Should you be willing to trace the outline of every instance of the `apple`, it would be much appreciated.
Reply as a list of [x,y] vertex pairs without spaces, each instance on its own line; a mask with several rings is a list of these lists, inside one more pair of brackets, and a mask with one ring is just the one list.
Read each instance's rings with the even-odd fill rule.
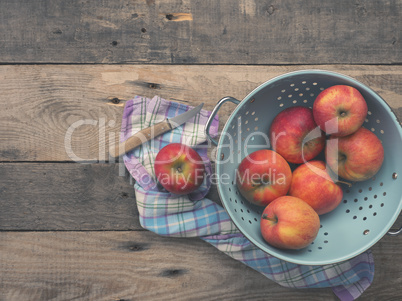
[[277,152],[285,158],[289,163],[303,163],[312,159],[318,155],[324,148],[325,144],[325,135],[317,126],[314,120],[312,109],[300,106],[295,106],[284,110],[275,117],[270,127],[269,136],[273,150]]
[[384,150],[381,142],[376,135],[369,130],[363,127],[362,127],[354,133],[344,137],[331,136],[327,143],[326,150],[326,160],[331,170],[346,180],[355,181],[364,181],[374,176],[381,168],[384,158]]
[[293,172],[291,186],[289,191],[289,195],[300,198],[307,203],[320,215],[327,213],[335,209],[340,203],[343,197],[343,191],[331,178],[323,161],[314,160],[305,163],[297,167]]
[[344,136],[352,134],[362,126],[368,111],[367,103],[359,91],[351,86],[343,85],[335,85],[323,90],[316,98],[313,105],[313,112],[315,121],[320,128],[328,134],[339,136]]
[[307,246],[313,242],[317,235],[320,228],[320,220],[318,215],[312,207],[302,200],[296,197],[290,196],[283,196],[276,199],[265,208],[261,217],[260,226],[261,234],[266,242],[275,247],[283,249],[301,249]]
[[247,201],[260,206],[266,206],[276,198],[287,194],[291,183],[292,173],[290,166],[282,156],[272,150],[262,149],[263,150],[258,150],[246,156],[240,163],[236,172],[236,184],[240,193]]
[[180,195],[187,194],[197,189],[203,182],[205,174],[205,167],[202,159],[196,151],[189,146],[179,143],[171,143],[162,148],[157,155],[154,162],[154,167],[155,175],[160,185],[161,185],[169,192]]

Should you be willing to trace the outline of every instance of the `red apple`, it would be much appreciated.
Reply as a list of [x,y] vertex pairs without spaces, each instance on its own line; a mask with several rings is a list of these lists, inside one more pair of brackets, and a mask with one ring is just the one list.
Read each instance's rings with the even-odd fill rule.
[[204,177],[205,167],[203,161],[197,152],[189,146],[178,143],[171,143],[161,149],[156,156],[154,164],[155,175],[159,183],[169,192],[180,195],[187,194],[197,189],[202,184]]
[[236,182],[238,189],[243,197],[250,202],[257,205],[265,206],[280,196],[286,195],[289,189],[291,183],[292,173],[289,165],[284,158],[274,151],[263,149],[254,152],[245,157],[241,162],[236,173]]
[[341,177],[347,180],[354,181],[364,181],[374,176],[378,172],[382,165],[384,158],[384,150],[381,142],[374,133],[362,127],[351,135],[343,137],[335,137],[331,136],[327,143],[326,152],[326,161],[330,168]]
[[271,203],[264,209],[260,223],[261,234],[266,242],[275,247],[283,249],[301,249],[307,246],[313,242],[317,235],[320,228],[320,220],[318,215],[310,205],[298,198],[291,196],[283,196],[278,198]]
[[366,101],[358,90],[352,87],[344,85],[335,85],[324,90],[318,95],[313,105],[313,112],[315,121],[320,128],[328,134],[339,136],[345,136],[353,133],[361,127],[366,117],[368,110]]
[[343,196],[343,191],[331,178],[327,171],[325,163],[322,161],[310,161],[301,165],[294,170],[292,176],[292,183],[289,191],[289,195],[300,198],[307,203],[320,215],[327,213],[335,209],[341,201]]
[[318,155],[324,148],[325,144],[325,135],[317,126],[314,120],[312,111],[310,108],[299,106],[295,106],[284,110],[275,117],[270,127],[269,136],[273,150],[277,152],[285,158],[289,163],[303,163],[312,159]]

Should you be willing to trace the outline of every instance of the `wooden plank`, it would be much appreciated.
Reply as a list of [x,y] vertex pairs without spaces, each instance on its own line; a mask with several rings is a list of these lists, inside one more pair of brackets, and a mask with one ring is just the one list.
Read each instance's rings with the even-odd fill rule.
[[133,188],[123,170],[119,170],[118,164],[69,164],[35,163],[7,164],[1,163],[0,168],[0,200],[1,205],[0,216],[0,230],[120,230],[141,229],[138,219],[138,213]]
[[86,1],[42,0],[38,1],[19,0],[15,1],[1,1],[0,6],[0,63],[135,63],[214,64],[323,64],[327,63],[346,64],[401,64],[402,53],[400,40],[400,14],[402,10],[402,2],[397,0],[385,1],[380,0],[360,2],[323,0],[303,1],[286,0],[273,2],[250,0],[199,1],[181,0],[157,1]]
[[[265,300],[269,295],[269,300],[310,300],[337,300],[330,289],[317,289],[295,290],[282,287],[266,278],[257,272],[220,252],[210,245],[198,239],[185,239],[161,237],[149,232],[0,232],[0,300],[153,300],[157,299],[170,300]],[[388,237],[383,239],[374,250],[376,265],[374,283],[363,295],[362,300],[399,300],[402,296],[401,290],[396,289],[402,285],[401,262],[393,260],[401,255],[402,240]]]
[[[212,110],[219,99],[229,95],[241,100],[255,88],[267,80],[287,72],[309,68],[315,68],[336,71],[353,77],[371,87],[402,117],[402,66],[263,66],[211,66],[133,65],[22,65],[20,66],[0,66],[0,104],[2,108],[0,112],[0,161],[16,162],[21,161],[81,161],[104,162],[108,160],[109,139],[118,136],[124,102],[136,95],[151,97],[158,95],[167,99],[193,105],[205,102],[205,109]],[[234,107],[231,103],[222,107],[219,113],[221,129]],[[67,138],[69,133],[71,133],[71,143]]]
[[[136,206],[132,180],[130,180],[123,164],[76,164],[54,163],[0,163],[0,199],[1,203],[0,218],[0,231],[14,230],[23,231],[60,230],[64,231],[103,230],[142,230],[138,218],[138,211]],[[206,197],[222,206],[216,186],[212,186]],[[396,221],[394,229],[402,226],[402,216]]]
[[[0,216],[0,231],[14,230],[21,231],[43,231],[60,230],[64,231],[103,230],[142,230],[139,221],[133,185],[123,164],[77,164],[55,163],[0,163],[0,201],[1,205]],[[212,186],[206,197],[207,198],[222,206],[216,185]],[[394,224],[395,229],[402,226],[402,214]]]
[[[133,185],[123,164],[77,164],[55,163],[0,163],[0,231],[9,230],[27,231],[72,230],[82,231],[87,230],[143,230],[140,226]],[[206,197],[220,204],[216,186],[213,186]]]

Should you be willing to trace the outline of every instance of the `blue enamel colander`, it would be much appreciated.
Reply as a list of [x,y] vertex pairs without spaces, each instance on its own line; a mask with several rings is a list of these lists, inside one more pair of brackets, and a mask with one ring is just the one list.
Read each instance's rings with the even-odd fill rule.
[[[217,146],[216,159],[216,172],[219,180],[217,186],[222,203],[234,224],[252,243],[267,253],[289,262],[308,265],[321,265],[339,262],[355,257],[370,248],[386,234],[398,235],[402,230],[390,230],[400,214],[402,207],[402,127],[395,114],[382,98],[367,86],[352,78],[338,73],[320,70],[304,70],[289,73],[276,77],[262,84],[240,101],[230,97],[226,97],[219,101],[212,113],[206,127],[206,134],[209,140]],[[300,250],[284,250],[273,247],[265,242],[260,232],[260,219],[264,208],[251,204],[240,195],[235,182],[235,172],[242,159],[248,154],[259,149],[270,148],[270,144],[266,137],[271,123],[275,116],[284,109],[294,106],[305,106],[311,108],[316,97],[321,91],[333,85],[349,85],[359,90],[367,102],[369,112],[363,126],[373,132],[383,143],[385,154],[384,162],[380,170],[372,179],[362,182],[354,182],[351,187],[343,187],[344,197],[342,202],[334,211],[320,216],[321,226],[317,238],[307,247]],[[222,104],[228,101],[237,104],[225,125],[217,143],[209,134],[209,126]]]

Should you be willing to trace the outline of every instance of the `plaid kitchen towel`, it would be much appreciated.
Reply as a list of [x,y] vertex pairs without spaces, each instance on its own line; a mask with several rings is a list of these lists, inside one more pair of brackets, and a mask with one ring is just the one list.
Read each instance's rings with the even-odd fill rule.
[[[160,235],[174,237],[198,237],[209,243],[224,253],[256,270],[270,279],[283,286],[291,288],[318,288],[331,287],[335,294],[343,301],[353,300],[360,296],[371,284],[374,274],[374,262],[370,250],[350,260],[339,263],[321,266],[313,266],[299,265],[283,261],[267,254],[256,247],[238,231],[223,208],[205,197],[210,187],[210,177],[212,173],[211,164],[207,156],[207,143],[204,134],[204,128],[210,112],[203,110],[199,114],[181,126],[150,141],[123,156],[125,166],[136,181],[134,186],[140,218],[140,222],[143,227]],[[173,142],[186,144],[196,149],[205,163],[207,176],[199,189],[189,195],[179,196],[161,191],[156,183],[153,168],[154,159],[159,150],[166,145]],[[167,101],[159,97],[149,99],[138,96],[126,103],[122,122],[121,141],[125,140],[138,131],[160,121],[187,111],[189,107],[185,105]],[[210,131],[213,136],[217,136],[218,128],[218,122],[217,118],[213,121]]]

